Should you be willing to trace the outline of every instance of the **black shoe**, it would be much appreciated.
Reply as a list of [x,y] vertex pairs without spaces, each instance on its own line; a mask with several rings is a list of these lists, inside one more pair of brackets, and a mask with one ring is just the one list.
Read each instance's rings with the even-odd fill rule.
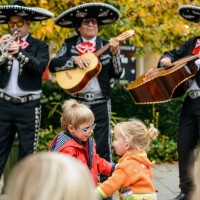
[[186,197],[187,196],[183,193],[180,193],[178,196],[170,200],[187,200]]

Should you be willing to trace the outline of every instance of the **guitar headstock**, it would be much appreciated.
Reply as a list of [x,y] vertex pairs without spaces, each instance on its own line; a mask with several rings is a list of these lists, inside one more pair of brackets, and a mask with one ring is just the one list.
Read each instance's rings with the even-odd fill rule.
[[121,41],[126,39],[134,35],[134,30],[129,30],[127,31],[126,31],[115,38],[119,41]]

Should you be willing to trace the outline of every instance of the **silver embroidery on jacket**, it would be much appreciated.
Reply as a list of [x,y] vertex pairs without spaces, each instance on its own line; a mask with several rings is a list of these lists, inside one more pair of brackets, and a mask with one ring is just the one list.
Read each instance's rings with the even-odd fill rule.
[[38,134],[40,130],[41,116],[41,106],[37,107],[35,109],[35,133],[33,146],[34,152],[36,151],[38,139]]
[[116,74],[120,74],[121,73],[123,69],[121,64],[121,60],[120,53],[117,53],[116,55],[112,57],[113,66]]
[[67,47],[65,43],[64,44],[60,50],[55,56],[55,58],[58,58],[64,55],[64,53],[65,55],[67,51]]

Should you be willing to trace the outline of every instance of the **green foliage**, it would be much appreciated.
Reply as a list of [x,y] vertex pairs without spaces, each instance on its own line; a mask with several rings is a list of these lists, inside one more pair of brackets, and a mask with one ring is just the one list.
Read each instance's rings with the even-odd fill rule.
[[[61,108],[60,107],[63,101],[64,101],[70,98],[68,94],[64,93],[63,89],[60,88],[56,83],[49,81],[43,83],[43,92],[41,101],[42,109],[42,113],[41,128],[44,129],[48,128],[50,124],[51,125],[54,127],[59,127],[60,125]],[[54,112],[54,115],[52,115],[52,112]]]
[[181,109],[185,96],[181,96],[183,97],[177,98],[175,99],[166,103],[160,104],[155,105],[156,112],[160,113],[159,114],[159,130],[162,131],[163,134],[165,134],[171,138],[175,140],[177,140],[177,136],[179,120]]
[[112,98],[112,110],[118,115],[122,117],[129,118],[134,117],[142,119],[142,120],[151,119],[152,115],[151,111],[152,107],[151,105],[136,105],[133,100],[129,92],[126,88],[127,88],[127,84],[123,84],[123,85],[116,83],[113,91]]
[[47,129],[41,129],[39,133],[38,140],[37,151],[47,151],[48,149],[48,147],[50,143],[56,135],[57,134],[60,132],[60,128],[53,129],[53,126],[50,125]]
[[156,163],[169,162],[177,161],[178,159],[177,148],[177,144],[175,140],[171,139],[167,136],[163,135],[159,135],[159,136],[156,140],[152,141],[151,145],[150,145],[148,153],[148,158],[149,156],[150,160],[154,160]]

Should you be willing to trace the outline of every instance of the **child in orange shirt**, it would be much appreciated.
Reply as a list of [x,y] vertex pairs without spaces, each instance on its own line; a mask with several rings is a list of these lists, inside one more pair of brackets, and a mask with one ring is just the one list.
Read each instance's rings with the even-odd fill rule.
[[137,119],[132,119],[128,121],[117,123],[114,129],[114,134],[115,138],[113,142],[113,145],[116,151],[117,155],[122,156],[115,168],[115,169],[111,177],[107,180],[98,186],[96,190],[97,194],[100,198],[104,198],[113,194],[119,189],[119,193],[120,199],[125,200],[156,200],[157,198],[156,192],[154,187],[152,183],[152,176],[151,167],[154,166],[154,162],[151,162],[147,157],[146,149],[150,143],[151,139],[155,139],[158,135],[158,131],[152,124],[148,130],[147,126],[143,122]]

